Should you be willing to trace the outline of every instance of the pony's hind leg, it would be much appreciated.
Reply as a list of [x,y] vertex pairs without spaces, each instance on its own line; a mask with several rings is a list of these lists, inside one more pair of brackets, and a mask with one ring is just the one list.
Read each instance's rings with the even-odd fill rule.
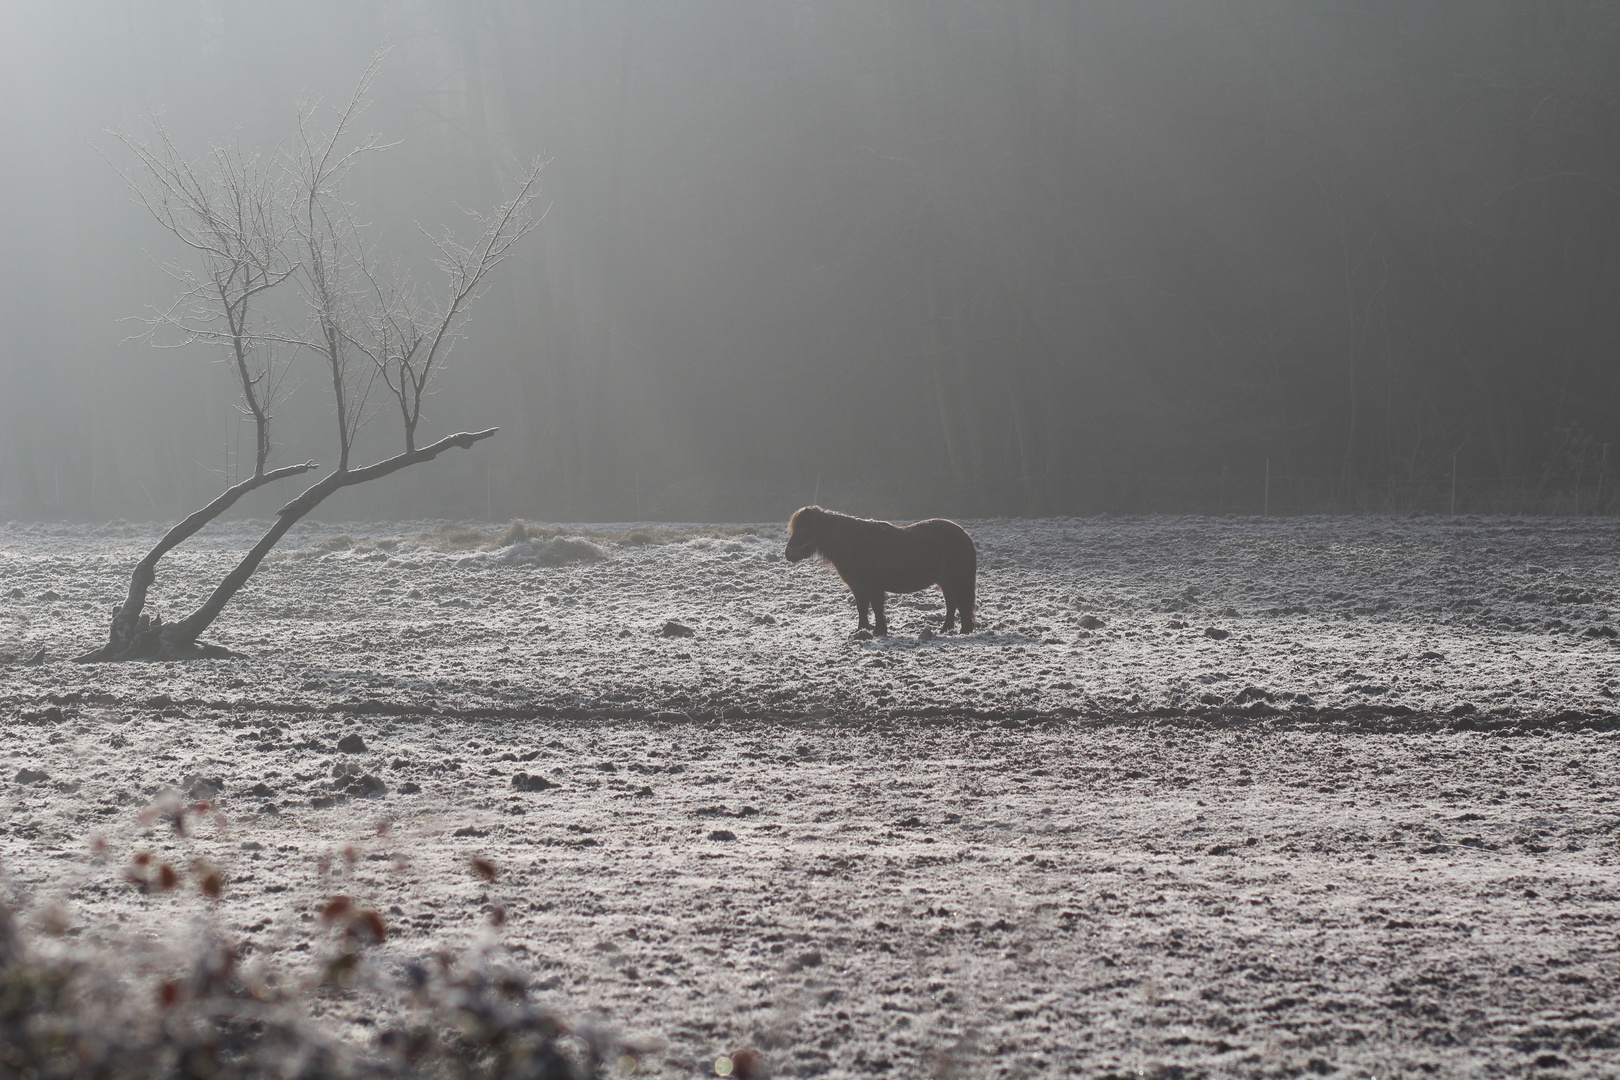
[[858,611],[858,630],[865,630],[870,629],[869,611],[871,606],[871,598],[864,594],[855,594],[855,600]]
[[887,636],[886,603],[886,593],[879,591],[873,594],[872,600],[875,621],[874,636]]
[[952,583],[949,587],[942,585],[941,589],[944,594],[946,603],[946,616],[941,632],[950,632],[959,617],[961,633],[971,633],[976,626],[975,613],[975,590],[973,581],[963,582],[959,580]]

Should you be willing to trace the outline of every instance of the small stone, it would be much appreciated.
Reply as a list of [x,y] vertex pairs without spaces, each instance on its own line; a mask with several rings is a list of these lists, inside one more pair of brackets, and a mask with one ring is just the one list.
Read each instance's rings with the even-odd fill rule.
[[420,793],[421,789],[420,785],[413,781],[408,781],[400,786],[398,790],[400,794],[413,794]]
[[1088,630],[1094,630],[1100,628],[1105,625],[1104,620],[1092,614],[1082,615],[1077,624],[1082,628]]
[[719,829],[710,832],[707,838],[711,841],[732,841],[736,840],[735,834],[729,830]]
[[540,775],[532,775],[525,772],[517,772],[512,778],[512,787],[517,791],[537,792],[560,786]]
[[931,628],[925,627],[918,633],[918,640],[924,642],[930,641],[936,636],[934,631]]
[[695,633],[694,629],[674,621],[666,621],[659,634],[664,637],[692,637]]
[[267,798],[273,795],[274,791],[267,785],[261,781],[248,790],[247,794],[261,798]]
[[62,598],[60,594],[53,590],[48,590],[39,597],[43,601],[51,602],[58,601]]
[[210,801],[218,797],[224,791],[224,783],[219,777],[211,778],[196,776],[182,779],[182,787],[188,798],[200,801]]
[[379,798],[387,793],[386,784],[374,775],[367,773],[359,776],[349,782],[346,789],[347,793],[366,798]]
[[267,816],[280,816],[280,810],[278,806],[272,802],[268,802],[260,807],[259,814]]
[[10,599],[17,600],[24,599],[25,594],[20,587],[13,587],[7,594]]
[[851,640],[860,641],[872,640],[873,635],[871,631],[864,628],[859,628],[851,636]]
[[350,733],[338,741],[337,748],[341,751],[347,753],[361,753],[366,751],[367,747],[362,737],[357,733]]
[[23,768],[14,777],[15,782],[23,784],[33,784],[49,780],[49,775],[43,771]]
[[1216,640],[1223,640],[1230,637],[1230,632],[1221,628],[1213,627],[1207,627],[1204,632],[1204,636]]

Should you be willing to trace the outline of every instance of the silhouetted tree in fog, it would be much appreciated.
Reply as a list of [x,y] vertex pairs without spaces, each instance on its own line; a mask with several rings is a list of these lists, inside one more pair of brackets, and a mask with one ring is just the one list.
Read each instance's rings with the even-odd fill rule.
[[[466,448],[495,434],[495,428],[452,434],[420,448],[415,442],[424,397],[453,346],[461,319],[489,275],[538,222],[530,210],[538,191],[539,164],[520,176],[514,196],[489,215],[471,214],[481,230],[473,243],[464,245],[448,230],[432,240],[442,284],[433,292],[420,288],[399,263],[379,260],[342,191],[343,180],[358,158],[389,149],[376,134],[357,137],[354,130],[380,62],[376,59],[328,133],[317,128],[313,107],[301,108],[295,147],[275,171],[233,145],[216,146],[201,162],[186,162],[157,122],[154,147],[120,136],[142,168],[130,184],[159,223],[191,250],[202,270],[170,269],[185,288],[178,301],[148,319],[148,332],[179,331],[178,346],[198,343],[224,349],[256,431],[255,472],[176,526],[137,564],[125,602],[114,610],[107,644],[78,658],[82,662],[226,655],[198,640],[285,533],[332,493],[434,458],[451,447]],[[313,461],[270,470],[272,410],[290,354],[314,355],[326,372],[338,442],[338,468],[279,509],[272,525],[196,611],[168,625],[141,613],[160,558],[257,486],[319,467]],[[370,415],[369,400],[379,380],[393,398],[404,444],[401,453],[362,467],[350,467],[356,433]],[[295,282],[308,320],[301,329],[279,326],[261,311],[266,294]]]

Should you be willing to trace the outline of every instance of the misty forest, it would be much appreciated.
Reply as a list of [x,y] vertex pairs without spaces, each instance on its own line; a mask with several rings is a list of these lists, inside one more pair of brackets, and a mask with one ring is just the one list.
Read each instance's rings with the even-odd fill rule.
[[814,0],[146,0],[0,4],[0,1074],[35,1078],[1108,1077],[1605,1077],[1620,1074],[1620,703],[1620,5],[1610,0]]

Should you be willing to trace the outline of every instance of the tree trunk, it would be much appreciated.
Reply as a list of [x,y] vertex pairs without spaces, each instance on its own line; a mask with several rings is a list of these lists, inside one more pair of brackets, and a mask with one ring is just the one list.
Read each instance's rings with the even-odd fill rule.
[[408,451],[360,469],[336,471],[305,490],[277,512],[277,520],[199,608],[179,622],[166,624],[137,615],[159,557],[220,513],[245,492],[269,480],[314,468],[313,463],[289,467],[239,485],[173,529],[136,569],[132,578],[130,600],[116,611],[108,645],[75,659],[82,663],[133,660],[175,660],[228,657],[234,654],[218,646],[200,644],[198,639],[288,530],[329,496],[342,488],[377,479],[419,462],[430,460],[449,447],[466,447],[496,434],[496,427],[478,431],[453,434],[423,448]]
[[156,565],[163,556],[227,510],[244,495],[271,482],[319,468],[315,462],[306,462],[255,475],[232,486],[210,503],[174,526],[137,565],[133,573],[125,602],[114,609],[108,642],[103,647],[75,658],[76,662],[85,663],[130,658],[129,654],[141,636],[149,633],[153,624],[142,612],[147,591],[155,579]]

